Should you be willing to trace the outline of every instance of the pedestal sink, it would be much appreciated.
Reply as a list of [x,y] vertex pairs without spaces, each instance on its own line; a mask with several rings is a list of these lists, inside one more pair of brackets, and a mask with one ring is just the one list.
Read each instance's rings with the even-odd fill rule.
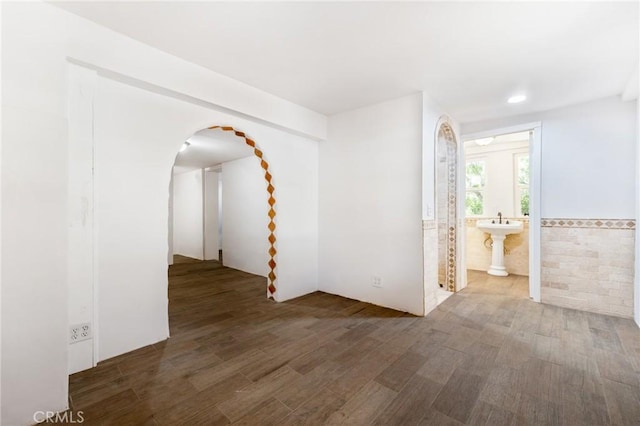
[[476,226],[481,231],[491,234],[491,238],[493,242],[492,247],[492,262],[490,267],[487,272],[488,274],[498,276],[509,276],[504,265],[504,240],[508,234],[522,233],[523,225],[522,221],[511,220],[508,224],[503,218],[502,223],[498,223],[498,220],[481,220],[477,221]]

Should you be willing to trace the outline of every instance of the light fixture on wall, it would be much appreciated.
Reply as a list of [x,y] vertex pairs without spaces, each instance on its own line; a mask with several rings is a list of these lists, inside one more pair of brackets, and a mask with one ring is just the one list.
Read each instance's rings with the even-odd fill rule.
[[507,101],[510,104],[515,104],[520,103],[526,100],[527,99],[526,95],[522,94],[518,94],[520,95],[515,95],[510,97]]
[[187,141],[185,141],[181,147],[179,151],[180,152],[182,152],[186,150],[190,145],[191,144]]
[[480,146],[484,146],[488,145],[494,141],[494,137],[489,137],[487,138],[476,139],[474,142],[478,145]]

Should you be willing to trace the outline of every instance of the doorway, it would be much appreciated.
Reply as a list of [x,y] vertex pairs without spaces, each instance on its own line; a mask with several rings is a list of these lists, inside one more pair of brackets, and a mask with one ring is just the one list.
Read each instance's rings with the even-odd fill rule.
[[[224,266],[267,278],[267,296],[275,299],[276,287],[276,261],[275,190],[268,164],[255,142],[244,134],[230,127],[213,126],[196,133],[185,141],[176,157],[172,173],[169,202],[169,262],[173,264],[173,258],[178,255],[201,261],[223,261],[222,256],[224,252]],[[224,175],[224,194],[221,188]]]
[[[458,151],[457,142],[451,128],[447,123],[439,128],[436,144],[436,220],[438,247],[438,284],[440,292],[438,296],[439,302],[456,290],[456,266],[457,216],[457,155]],[[442,293],[443,290],[450,293]]]
[[462,242],[465,250],[465,267],[468,271],[468,282],[489,280],[496,284],[504,277],[509,277],[511,283],[525,284],[524,296],[540,302],[540,290],[540,149],[541,123],[530,123],[516,126],[463,136],[464,162],[460,165],[464,175],[463,197],[465,201],[465,237]]

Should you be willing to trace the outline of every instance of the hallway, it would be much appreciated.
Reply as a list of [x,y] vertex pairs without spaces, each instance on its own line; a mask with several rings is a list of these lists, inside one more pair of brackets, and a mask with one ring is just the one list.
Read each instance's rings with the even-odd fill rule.
[[171,339],[100,363],[97,368],[70,376],[70,392],[73,411],[83,410],[86,424],[144,425],[149,424],[379,424],[489,425],[556,424],[636,424],[640,416],[640,331],[632,321],[533,303],[527,300],[527,277],[499,278],[469,270],[469,287],[446,301],[426,318],[419,318],[377,306],[319,292],[280,304],[266,300],[264,278],[223,267],[216,261],[201,262],[182,258],[169,269]]

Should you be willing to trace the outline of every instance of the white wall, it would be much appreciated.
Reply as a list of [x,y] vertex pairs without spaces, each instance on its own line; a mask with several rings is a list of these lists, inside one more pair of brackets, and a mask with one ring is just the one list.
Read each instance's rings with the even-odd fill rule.
[[204,223],[203,176],[203,169],[199,169],[179,174],[173,174],[173,250],[174,254],[185,256],[196,259],[204,260],[204,240],[203,235]]
[[168,265],[173,265],[174,261],[173,257],[174,253],[173,242],[174,238],[173,227],[173,222],[174,218],[173,211],[173,168],[172,170],[172,176],[169,187],[168,213]]
[[[329,139],[320,145],[319,290],[418,314],[423,313],[422,290],[421,178],[422,140],[422,94],[417,94],[332,116],[329,122]],[[372,287],[372,275],[383,277],[383,288]]]
[[[316,223],[313,212],[317,205],[313,190],[317,184],[316,143],[250,122],[228,116],[99,77],[95,103],[96,189],[100,262],[99,278],[100,345],[99,358],[104,359],[166,337],[166,291],[158,290],[160,282],[166,287],[167,206],[170,171],[181,142],[197,130],[218,122],[233,123],[255,139],[272,165],[278,212],[278,262],[277,301],[314,291],[316,287],[315,265]],[[123,305],[122,294],[126,291],[131,308],[127,310]],[[303,234],[310,236],[302,245],[297,236]],[[303,196],[300,192],[299,184],[306,190]],[[129,334],[122,335],[123,328],[129,330]],[[232,180],[225,175],[225,182]]]
[[218,227],[219,221],[219,180],[218,180],[220,173],[213,171],[205,171],[204,176],[204,186],[203,190],[204,202],[204,256],[205,260],[219,260],[219,252],[220,248],[219,239],[219,231]]
[[201,260],[218,260],[219,256],[218,217],[218,173],[199,169],[183,173],[173,175],[172,189],[173,193],[170,211],[172,218],[172,225],[169,230],[170,244],[171,253]]
[[268,262],[270,258],[268,253],[269,245],[268,239],[269,231],[267,227],[269,222],[266,183],[259,159],[255,156],[236,160],[222,164],[222,172],[224,176],[224,190],[222,200],[223,228],[223,265],[266,277],[269,271]]
[[[93,145],[91,140],[93,132],[93,89],[96,77],[95,73],[80,67],[72,66],[69,69],[69,79],[76,81],[76,85],[70,86],[69,118],[79,125],[69,129],[68,166],[67,182],[68,192],[68,251],[67,260],[68,274],[67,278],[68,286],[69,316],[68,321],[71,326],[94,321],[93,300],[95,295],[92,288],[85,288],[94,278],[94,259],[93,164]],[[73,373],[94,367],[94,343],[93,338],[69,343],[68,366],[69,373]]]
[[495,120],[462,124],[463,135],[537,121],[542,121],[541,170],[541,218],[635,218],[635,187],[636,106],[634,102],[623,102],[616,96],[559,109]]
[[[69,313],[84,300],[93,300],[85,315],[97,318],[94,324],[96,359],[103,359],[163,339],[168,335],[167,312],[168,197],[171,168],[180,145],[190,135],[205,127],[218,124],[234,125],[257,141],[271,165],[278,202],[278,300],[285,300],[317,289],[317,142],[293,133],[323,138],[325,117],[178,59],[44,3],[3,3],[2,8],[2,128],[3,146],[1,172],[2,192],[2,425],[32,424],[34,410],[64,410],[67,406],[69,345],[67,341]],[[68,232],[71,208],[79,204],[70,198],[67,177],[95,165],[94,188],[88,190],[94,201],[94,227],[85,231],[94,233],[94,280],[70,295],[67,268],[81,266],[69,261]],[[69,101],[90,103],[94,110],[92,121],[95,164],[68,164],[68,135],[83,123],[68,114]],[[69,58],[101,70],[83,101],[68,96],[83,83],[70,74]],[[136,80],[160,86],[169,97],[121,83],[125,80],[141,87],[148,87]],[[232,109],[247,115],[233,115]],[[95,282],[95,298],[90,297]]]

